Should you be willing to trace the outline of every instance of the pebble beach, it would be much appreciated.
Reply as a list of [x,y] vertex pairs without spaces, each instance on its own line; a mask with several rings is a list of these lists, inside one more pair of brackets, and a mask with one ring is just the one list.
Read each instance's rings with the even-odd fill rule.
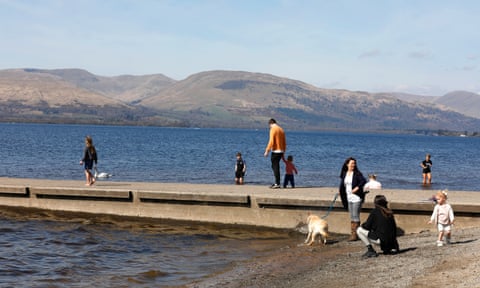
[[200,280],[186,287],[193,288],[220,287],[236,288],[241,287],[280,287],[297,288],[320,287],[436,287],[480,287],[480,227],[452,230],[452,244],[441,247],[436,246],[437,231],[432,230],[426,230],[419,233],[404,235],[398,238],[401,251],[394,255],[384,255],[380,253],[378,257],[363,259],[362,254],[366,251],[361,241],[348,242],[346,236],[338,235],[331,238],[326,245],[316,244],[312,246],[305,246],[300,242],[285,246],[269,255],[238,263],[229,269],[210,278]]

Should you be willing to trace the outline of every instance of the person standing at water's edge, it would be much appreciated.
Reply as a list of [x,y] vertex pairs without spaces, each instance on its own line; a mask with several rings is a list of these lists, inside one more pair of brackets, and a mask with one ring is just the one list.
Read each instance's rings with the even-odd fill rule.
[[244,161],[240,152],[239,151],[236,155],[235,175],[235,183],[238,185],[242,185],[244,182],[244,178],[246,171],[247,166],[246,165],[245,161]]
[[349,241],[356,241],[358,238],[356,231],[360,224],[360,212],[362,204],[364,201],[365,196],[363,188],[366,183],[366,180],[356,165],[357,163],[354,157],[347,158],[342,167],[340,177],[339,193],[341,197],[342,203],[345,209],[349,211],[351,222],[351,233]]
[[270,187],[275,189],[280,187],[280,162],[286,150],[286,137],[283,129],[277,124],[275,119],[271,118],[269,121],[270,132],[269,133],[269,141],[265,150],[264,156],[267,157],[271,151],[271,165],[275,179],[275,183]]
[[93,144],[93,141],[91,136],[86,136],[85,139],[85,146],[83,152],[83,156],[81,160],[80,161],[80,165],[84,165],[86,180],[86,184],[84,185],[90,186],[96,182],[95,178],[92,173],[93,165],[97,166],[97,155],[95,147]]
[[[422,174],[423,178],[423,182],[424,186],[426,184],[431,184],[432,177],[431,174],[431,169],[432,165],[431,156],[430,154],[426,154],[425,161],[424,159],[420,165],[423,169]],[[428,183],[427,182],[428,180]]]

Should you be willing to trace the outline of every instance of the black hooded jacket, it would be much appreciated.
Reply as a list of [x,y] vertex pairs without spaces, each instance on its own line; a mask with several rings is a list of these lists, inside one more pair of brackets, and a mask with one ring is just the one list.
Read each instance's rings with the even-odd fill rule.
[[390,252],[392,249],[399,250],[399,245],[397,239],[397,228],[393,213],[387,217],[380,207],[375,207],[370,213],[367,219],[361,226],[365,229],[369,231],[368,236],[371,239],[375,240],[380,239],[380,244],[382,251],[386,252]]

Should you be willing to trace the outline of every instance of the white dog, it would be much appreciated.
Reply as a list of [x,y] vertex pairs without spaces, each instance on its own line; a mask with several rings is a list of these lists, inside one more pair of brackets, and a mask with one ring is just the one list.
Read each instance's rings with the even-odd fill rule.
[[328,225],[327,221],[315,215],[310,214],[307,218],[308,232],[307,239],[306,237],[305,243],[308,245],[312,245],[315,241],[318,234],[323,239],[323,244],[326,244],[328,235]]

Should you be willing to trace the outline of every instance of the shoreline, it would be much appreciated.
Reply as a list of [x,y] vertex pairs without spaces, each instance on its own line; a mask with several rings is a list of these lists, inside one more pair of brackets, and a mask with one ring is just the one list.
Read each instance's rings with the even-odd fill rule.
[[[435,245],[437,234],[434,225],[426,224],[432,211],[433,205],[429,204],[428,211],[423,209],[416,219],[416,232],[408,232],[398,237],[401,253],[394,255],[381,255],[377,258],[369,259],[362,259],[365,248],[361,242],[347,242],[347,234],[333,234],[328,240],[327,245],[303,246],[306,235],[297,231],[268,250],[245,261],[234,261],[221,270],[204,278],[197,279],[189,285],[179,286],[192,288],[215,287],[284,287],[293,288],[316,287],[450,287],[452,280],[456,287],[475,287],[480,281],[480,261],[478,261],[480,248],[480,228],[478,214],[478,196],[472,193],[453,192],[452,203],[458,220],[452,231],[452,245],[441,247]],[[225,191],[226,185],[202,185],[139,183],[113,183],[103,182],[102,188],[118,192],[120,187],[126,187],[128,191],[141,190],[169,192],[182,191],[202,195],[210,193],[215,196],[217,191]],[[419,191],[382,190],[382,194],[386,194],[396,214],[397,225],[404,227],[399,223],[402,215],[396,208],[412,209],[419,205],[425,206],[414,199],[425,199],[430,195]],[[37,187],[51,186],[68,190],[79,185],[79,181],[62,181],[2,178],[7,189],[22,183]],[[312,196],[310,190],[297,191],[293,200],[306,199],[313,197],[316,202],[323,197],[330,205],[332,187]],[[271,193],[271,201],[287,198],[293,195],[269,189],[248,187],[252,194],[264,198]],[[329,217],[329,223],[338,230],[345,228],[347,222],[338,217]],[[41,203],[53,201],[72,201],[38,198],[32,198],[35,194],[34,188],[24,199],[29,205],[33,199]],[[91,201],[87,200],[77,201],[84,204],[112,206],[111,201]],[[239,191],[229,191],[229,195],[244,192],[243,187],[228,186],[229,189],[239,189]],[[11,198],[18,201],[13,190],[10,194],[3,198],[4,202]],[[193,209],[191,205],[176,205],[172,211],[180,211],[179,207]],[[471,216],[461,219],[460,215],[462,210]],[[302,217],[308,212],[300,209],[297,214]],[[151,204],[152,208],[163,207],[158,204]],[[227,207],[227,212],[232,213],[232,207]],[[258,208],[263,213],[269,208]],[[219,211],[210,206],[205,209]],[[129,204],[120,202],[122,208]],[[281,216],[275,208],[277,219]],[[292,213],[291,209],[281,213]],[[255,229],[266,229],[257,225]],[[283,231],[289,234],[292,229]],[[292,219],[283,215],[283,219]],[[97,193],[102,190],[92,189]],[[68,211],[61,210],[61,215]],[[338,226],[333,225],[337,220]]]
[[480,227],[459,229],[452,228],[452,244],[441,247],[435,245],[437,234],[436,230],[428,230],[431,226],[426,223],[426,230],[419,233],[409,234],[398,237],[401,251],[395,255],[385,255],[381,254],[376,258],[362,259],[361,255],[366,251],[361,241],[351,242],[346,241],[347,235],[336,235],[325,246],[318,244],[307,246],[292,241],[289,245],[276,250],[265,256],[256,257],[248,261],[234,263],[231,269],[184,286],[190,288],[199,288],[222,287],[232,288],[249,287],[279,287],[292,288],[325,287],[437,287],[474,287],[480,283],[480,251]]

